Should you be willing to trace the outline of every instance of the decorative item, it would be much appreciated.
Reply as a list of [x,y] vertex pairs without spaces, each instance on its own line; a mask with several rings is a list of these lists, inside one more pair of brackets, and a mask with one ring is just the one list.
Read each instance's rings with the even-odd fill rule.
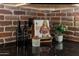
[[38,36],[34,36],[32,40],[32,46],[35,47],[40,47],[40,38]]
[[35,34],[34,32],[35,36],[41,37],[39,38],[43,39],[49,39],[51,37],[50,34],[50,33],[49,20],[34,20],[34,30]]
[[56,41],[61,42],[63,41],[63,34],[67,29],[67,27],[62,24],[61,24],[55,27],[55,33]]
[[48,21],[44,20],[41,27],[40,28],[40,33],[42,34],[42,38],[50,37],[48,36],[49,34],[49,28],[47,24],[47,22]]

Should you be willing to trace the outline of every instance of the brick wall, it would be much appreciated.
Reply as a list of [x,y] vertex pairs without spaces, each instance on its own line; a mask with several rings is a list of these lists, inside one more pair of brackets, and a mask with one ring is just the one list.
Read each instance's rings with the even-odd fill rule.
[[15,34],[16,36],[15,31],[16,33],[16,29],[18,22],[19,19],[21,21],[21,25],[25,24],[24,23],[24,21],[28,21],[28,18],[41,19],[46,19],[50,20],[50,25],[53,26],[52,24],[58,25],[58,24],[62,23],[67,26],[68,26],[68,30],[64,33],[64,38],[66,38],[66,39],[75,41],[79,42],[79,22],[78,24],[79,20],[79,11],[78,13],[79,9],[79,8],[76,7],[76,8],[61,10],[52,11],[46,10],[38,10],[31,8],[27,8],[13,7],[8,6],[0,5],[0,44],[5,43],[12,42],[16,41]]
[[21,25],[24,25],[24,21],[28,21],[28,18],[41,19],[46,19],[44,11],[37,10],[32,8],[26,8],[14,7],[8,6],[0,5],[0,44],[5,43],[13,42],[16,41],[16,37],[15,34],[16,36],[15,32],[16,34],[16,29],[18,22],[19,19],[21,21]]
[[74,7],[76,8],[72,8],[63,10],[52,11],[49,13],[55,14],[49,18],[51,18],[51,22],[56,25],[60,24],[61,23],[67,26],[68,28],[68,30],[64,33],[64,37],[67,41],[68,40],[79,42],[79,7]]

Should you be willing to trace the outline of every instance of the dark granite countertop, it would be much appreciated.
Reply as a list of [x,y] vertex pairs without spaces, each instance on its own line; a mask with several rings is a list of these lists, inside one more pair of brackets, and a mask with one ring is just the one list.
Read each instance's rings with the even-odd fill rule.
[[70,41],[65,41],[62,43],[58,43],[54,42],[50,47],[48,46],[34,47],[29,47],[31,46],[27,47],[18,47],[15,42],[13,43],[6,44],[0,45],[0,56],[79,56],[79,43],[74,42]]

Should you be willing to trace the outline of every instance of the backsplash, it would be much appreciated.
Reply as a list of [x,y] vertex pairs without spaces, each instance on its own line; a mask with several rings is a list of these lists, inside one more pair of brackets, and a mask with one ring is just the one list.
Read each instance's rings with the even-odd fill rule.
[[42,12],[44,11],[40,11],[32,8],[26,8],[14,7],[8,6],[0,5],[0,44],[12,42],[16,41],[16,29],[18,22],[19,19],[21,22],[21,26],[24,25],[24,21],[28,21],[29,18],[40,19],[46,19],[45,15],[46,14]]
[[[63,10],[58,10],[53,12],[54,14],[55,12],[55,15],[51,17],[51,20],[53,24],[57,24],[57,25],[61,23],[67,26],[68,28],[68,29],[64,34],[64,39],[74,41],[79,42],[79,7],[74,7],[76,8],[72,8]],[[51,13],[52,13],[52,12],[51,12]]]
[[21,25],[24,25],[24,21],[28,21],[28,18],[41,19],[45,19],[43,20],[47,19],[50,20],[50,25],[53,26],[52,24],[53,24],[57,25],[61,23],[67,26],[68,28],[68,29],[64,34],[64,38],[66,38],[66,39],[74,41],[79,42],[79,8],[78,7],[66,9],[53,11],[47,10],[39,10],[31,8],[26,8],[14,7],[8,6],[0,5],[0,44],[5,43],[17,41],[16,40],[15,36],[16,37],[15,31],[16,33],[16,29],[18,22],[19,19],[21,21]]

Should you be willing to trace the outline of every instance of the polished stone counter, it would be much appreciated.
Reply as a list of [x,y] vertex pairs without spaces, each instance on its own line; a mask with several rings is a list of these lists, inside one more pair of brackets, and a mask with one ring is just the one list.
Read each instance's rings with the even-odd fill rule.
[[70,41],[65,41],[62,43],[53,42],[51,46],[47,46],[35,47],[27,46],[29,47],[19,47],[21,46],[18,47],[15,42],[13,43],[6,44],[0,45],[0,56],[79,56],[79,43]]

